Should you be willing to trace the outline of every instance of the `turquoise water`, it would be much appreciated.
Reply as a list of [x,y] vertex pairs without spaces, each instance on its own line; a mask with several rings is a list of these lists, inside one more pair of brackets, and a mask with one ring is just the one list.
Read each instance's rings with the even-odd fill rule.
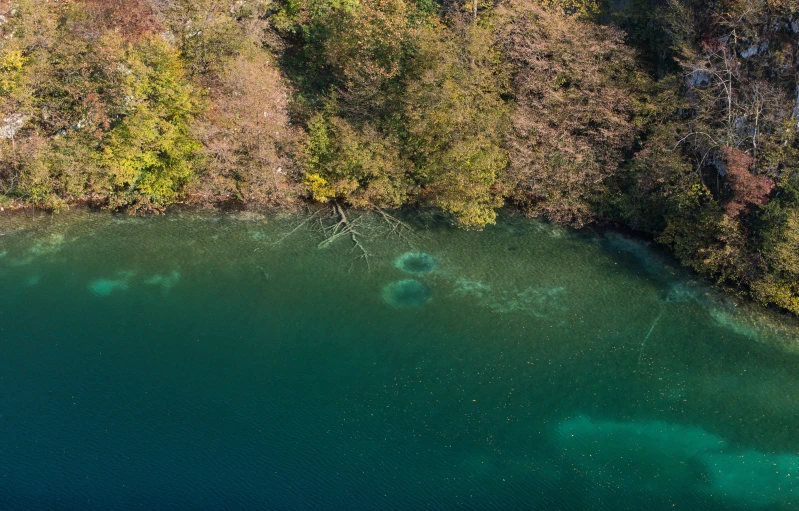
[[799,502],[799,340],[794,325],[721,298],[647,244],[610,232],[573,233],[525,219],[507,218],[482,233],[457,231],[425,218],[401,236],[375,217],[356,220],[368,258],[344,237],[324,245],[317,218],[303,225],[300,215],[179,213],[143,219],[94,214],[0,218],[0,509],[264,508],[277,509],[797,509]]

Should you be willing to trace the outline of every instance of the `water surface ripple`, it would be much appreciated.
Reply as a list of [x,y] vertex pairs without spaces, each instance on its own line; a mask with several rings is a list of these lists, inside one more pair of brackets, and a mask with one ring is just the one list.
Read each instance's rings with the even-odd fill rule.
[[370,255],[368,264],[345,238],[320,248],[320,233],[309,227],[291,231],[303,220],[296,215],[210,214],[183,213],[145,219],[78,213],[31,220],[3,217],[0,228],[0,509],[456,509],[650,509],[798,509],[799,501],[799,341],[793,322],[728,300],[680,269],[656,248],[617,233],[573,233],[530,220],[508,218],[479,234],[433,225],[399,238],[377,219],[363,218],[359,227]]

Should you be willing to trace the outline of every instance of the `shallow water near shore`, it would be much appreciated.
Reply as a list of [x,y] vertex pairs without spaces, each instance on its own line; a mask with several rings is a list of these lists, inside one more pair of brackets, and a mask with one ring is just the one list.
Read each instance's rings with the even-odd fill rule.
[[379,218],[358,219],[368,259],[345,238],[319,245],[324,236],[300,215],[181,213],[142,219],[81,212],[35,219],[0,217],[0,509],[262,508],[279,509],[796,509],[799,505],[799,336],[793,321],[726,300],[648,244],[613,232],[574,233],[527,219],[508,217],[482,232],[464,232],[434,223],[399,236]]

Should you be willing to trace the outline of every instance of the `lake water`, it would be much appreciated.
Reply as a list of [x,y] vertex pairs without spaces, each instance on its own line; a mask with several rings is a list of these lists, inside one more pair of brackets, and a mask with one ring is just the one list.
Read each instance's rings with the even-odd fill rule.
[[416,220],[414,232],[396,233],[375,217],[356,220],[369,260],[344,236],[320,248],[319,215],[303,225],[301,215],[180,213],[145,219],[96,214],[72,213],[32,220],[20,216],[0,218],[0,509],[432,509],[650,510],[669,509],[798,509],[799,496],[799,338],[793,325],[721,298],[647,244],[612,232],[573,233],[527,219],[507,218],[481,233],[454,230],[429,218]]

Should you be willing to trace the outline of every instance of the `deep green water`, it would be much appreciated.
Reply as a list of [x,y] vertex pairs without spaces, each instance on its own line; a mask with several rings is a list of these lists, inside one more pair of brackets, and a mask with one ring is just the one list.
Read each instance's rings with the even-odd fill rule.
[[794,326],[725,301],[645,244],[614,233],[572,233],[524,219],[507,219],[481,233],[458,231],[434,224],[401,239],[376,220],[361,221],[369,267],[344,237],[320,250],[321,234],[305,225],[281,241],[302,220],[298,216],[180,214],[143,219],[94,214],[72,214],[34,219],[0,217],[0,509],[405,509],[798,509],[799,501],[799,337]]

